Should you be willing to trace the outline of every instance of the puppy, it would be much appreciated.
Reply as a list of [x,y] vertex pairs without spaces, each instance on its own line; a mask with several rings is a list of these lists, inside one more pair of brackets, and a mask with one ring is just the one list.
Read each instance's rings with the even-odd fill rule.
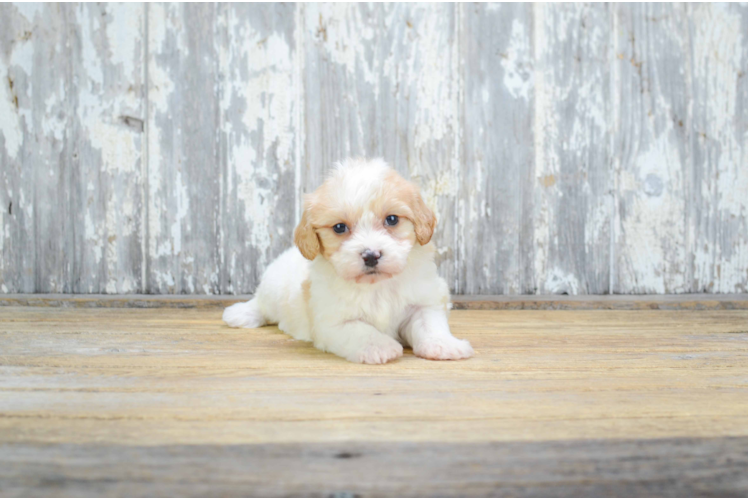
[[436,224],[435,215],[425,204],[416,186],[405,180],[382,160],[349,159],[335,167],[324,183],[313,193],[305,197],[303,215],[294,235],[295,247],[287,250],[268,267],[252,300],[225,308],[223,319],[230,327],[254,328],[276,323],[281,330],[298,340],[311,341],[316,348],[358,363],[380,364],[399,358],[403,353],[403,345],[411,345],[416,356],[436,360],[453,360],[471,357],[474,351],[468,341],[453,338],[448,323],[449,292],[445,281],[438,276],[434,259],[435,247],[430,241]]

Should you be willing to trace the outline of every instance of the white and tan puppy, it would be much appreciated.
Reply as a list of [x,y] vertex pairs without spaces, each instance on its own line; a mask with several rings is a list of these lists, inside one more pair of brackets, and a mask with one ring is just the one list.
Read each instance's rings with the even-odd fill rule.
[[469,342],[452,337],[447,320],[449,292],[445,281],[437,275],[433,243],[429,243],[436,223],[435,215],[425,204],[416,186],[405,180],[382,160],[354,159],[338,164],[323,184],[313,193],[305,197],[303,215],[294,235],[296,247],[286,251],[268,267],[252,300],[230,306],[224,311],[223,319],[229,326],[251,328],[277,323],[280,329],[298,340],[311,341],[317,348],[359,363],[384,363],[402,356],[404,344],[411,346],[416,356],[437,360],[455,360],[473,356],[473,350]]

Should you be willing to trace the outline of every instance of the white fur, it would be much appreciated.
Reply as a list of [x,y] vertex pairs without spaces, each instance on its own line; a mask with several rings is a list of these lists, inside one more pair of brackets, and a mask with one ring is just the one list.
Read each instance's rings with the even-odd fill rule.
[[[286,251],[267,268],[253,300],[227,307],[222,318],[229,326],[251,328],[277,323],[280,329],[298,340],[312,341],[318,349],[335,354],[353,362],[380,364],[402,357],[403,345],[411,346],[415,355],[430,359],[461,359],[473,356],[473,349],[467,341],[453,338],[447,321],[449,292],[445,281],[437,273],[432,242],[423,246],[396,239],[372,224],[373,214],[364,208],[379,191],[386,165],[381,160],[363,163],[343,165],[334,173],[347,188],[339,193],[352,206],[364,209],[354,231],[329,260],[320,254],[312,261],[306,260],[295,246]],[[388,277],[372,282],[356,282],[366,270],[359,254],[368,247],[383,251],[380,265]],[[304,292],[305,281],[309,292]]]

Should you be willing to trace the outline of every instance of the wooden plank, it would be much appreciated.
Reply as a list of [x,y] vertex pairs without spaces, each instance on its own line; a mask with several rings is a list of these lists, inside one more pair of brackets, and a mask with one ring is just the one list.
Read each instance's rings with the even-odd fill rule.
[[454,287],[454,270],[455,212],[461,160],[460,57],[457,39],[460,25],[456,20],[460,9],[450,4],[306,4],[301,7],[303,30],[299,43],[304,46],[304,139],[301,185],[306,193],[317,187],[332,164],[352,155],[381,156],[399,171],[420,185],[427,203],[438,211],[439,220],[434,239],[438,250],[437,263],[441,275]]
[[748,7],[739,5],[700,4],[689,9],[693,54],[693,123],[692,127],[693,165],[692,175],[693,191],[688,203],[693,233],[691,247],[693,266],[692,291],[721,293],[742,292],[748,290],[748,167],[748,122],[746,118],[748,103]]
[[637,295],[567,296],[549,295],[515,296],[498,295],[494,296],[454,296],[452,300],[454,309],[479,310],[717,310],[748,309],[748,294],[685,294],[683,295]]
[[630,497],[740,497],[748,494],[748,486],[744,473],[748,465],[748,438],[722,438],[704,439],[676,438],[667,440],[569,441],[462,444],[430,443],[416,446],[400,443],[345,443],[223,446],[207,445],[157,447],[96,445],[0,445],[0,487],[6,496],[134,496],[228,497],[243,496],[270,497]]
[[221,124],[222,202],[222,271],[220,289],[222,293],[247,293],[255,290],[265,269],[274,258],[292,245],[300,194],[296,176],[297,152],[300,131],[298,122],[300,85],[295,34],[295,4],[228,4],[220,6],[218,15],[219,47],[219,83]]
[[[15,283],[11,289],[30,291],[75,292],[131,292],[139,290],[141,260],[139,231],[140,219],[140,136],[142,126],[142,67],[141,38],[137,35],[143,21],[141,7],[115,6],[108,8],[90,8],[82,6],[53,6],[19,11],[13,7],[6,8],[9,41],[5,46],[11,50],[6,89],[12,94],[10,102],[18,106],[7,118],[5,135],[16,134],[17,164],[4,166],[6,184],[8,239],[3,253],[8,261],[1,268],[16,275],[3,280]],[[125,36],[117,27],[135,28]]]
[[532,495],[746,495],[746,442],[748,438],[747,311],[454,311],[449,319],[456,336],[469,339],[478,353],[472,360],[439,363],[416,358],[408,351],[399,361],[379,367],[352,364],[281,334],[275,327],[238,331],[221,325],[220,311],[33,308],[0,307],[0,491],[5,495],[329,495],[406,496],[429,495]]
[[304,135],[301,181],[304,192],[310,192],[318,187],[333,164],[351,155],[374,155],[378,153],[377,134],[371,135],[375,130],[374,95],[381,67],[377,57],[377,38],[373,36],[381,18],[381,5],[327,4],[300,4],[300,36],[298,42],[303,49]]
[[620,123],[614,149],[617,202],[615,216],[613,293],[682,293],[691,291],[692,268],[689,261],[689,216],[688,203],[693,191],[689,182],[689,172],[692,159],[690,131],[692,95],[691,88],[689,21],[685,5],[672,4],[632,4],[614,6],[615,55],[616,54],[613,120]]
[[[18,65],[19,54],[24,50],[33,50],[33,44],[28,41],[32,32],[33,14],[27,13],[31,20],[25,16],[15,7],[9,4],[2,4],[0,10],[0,95],[0,292],[34,292],[34,241],[32,200],[33,172],[29,169],[21,169],[22,151],[25,131],[21,127],[21,109],[30,115],[31,103],[29,93],[31,70],[28,54],[22,59],[24,67]],[[15,64],[10,61],[16,59]]]
[[533,181],[533,113],[534,97],[532,37],[532,7],[528,4],[471,4],[464,6],[462,51],[465,68],[464,89],[464,162],[461,167],[456,251],[454,255],[456,269],[455,292],[472,294],[489,293],[513,294],[534,291],[534,276],[528,277],[525,268],[534,247],[531,230],[526,221],[531,219],[532,200],[527,188]]
[[[0,306],[62,307],[109,308],[177,308],[222,309],[238,302],[251,300],[252,295],[159,295],[137,294],[118,295],[102,294],[88,294],[84,295],[72,294],[2,294],[0,298]],[[746,301],[748,308],[748,299]]]
[[73,221],[74,249],[74,265],[67,285],[73,293],[132,293],[142,291],[142,240],[143,194],[142,157],[145,116],[145,85],[144,56],[145,7],[138,4],[77,4],[71,7],[71,20],[68,40],[72,62],[72,86],[68,95],[75,113],[70,117],[73,151],[71,194],[73,198],[70,217]]
[[531,179],[534,202],[532,245],[526,245],[535,273],[535,287],[522,287],[529,292],[559,294],[597,294],[610,292],[611,156],[609,136],[616,124],[610,120],[610,6],[603,4],[539,4],[534,6],[535,52],[535,176]]
[[148,217],[147,276],[146,293],[218,293],[220,280],[221,224],[220,220],[222,175],[219,158],[220,104],[216,90],[219,61],[215,30],[217,11],[216,4],[153,4],[148,7],[148,92],[149,110],[146,128],[148,139]]
[[466,442],[695,437],[745,436],[748,428],[746,324],[748,311],[454,311],[450,320],[456,336],[470,340],[478,355],[464,362],[440,363],[415,358],[409,351],[398,361],[383,367],[352,364],[283,335],[274,327],[251,330],[231,330],[220,322],[220,311],[20,308],[0,308],[0,440],[7,443],[115,443],[135,445],[268,443],[273,442],[328,442],[354,439],[381,442]]
[[73,109],[70,101],[72,56],[70,52],[68,32],[71,22],[71,9],[63,4],[33,5],[18,5],[4,4],[0,9],[2,28],[0,51],[0,162],[0,223],[2,247],[0,251],[0,291],[47,292],[72,292],[75,235],[72,223],[74,142],[70,132]]

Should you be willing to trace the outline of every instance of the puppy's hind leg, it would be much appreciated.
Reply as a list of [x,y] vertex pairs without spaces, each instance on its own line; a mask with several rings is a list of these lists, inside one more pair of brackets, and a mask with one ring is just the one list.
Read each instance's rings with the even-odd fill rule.
[[228,307],[224,310],[223,317],[223,321],[231,327],[240,328],[258,328],[268,323],[262,312],[257,298],[254,298],[249,301],[244,303],[238,303]]

